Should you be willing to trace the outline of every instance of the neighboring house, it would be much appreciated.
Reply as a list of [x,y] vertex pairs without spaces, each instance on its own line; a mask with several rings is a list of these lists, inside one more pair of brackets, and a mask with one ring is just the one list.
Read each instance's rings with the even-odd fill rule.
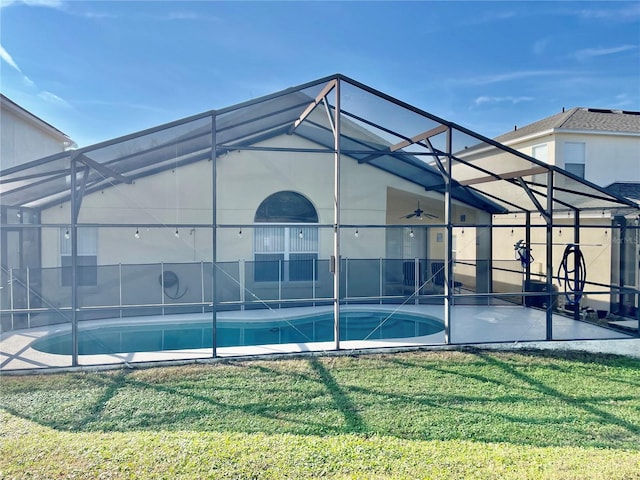
[[[549,164],[558,166],[580,178],[600,186],[617,195],[625,197],[640,204],[640,112],[622,110],[575,107],[498,136],[495,140],[518,151]],[[580,240],[585,244],[583,251],[590,258],[587,266],[591,272],[590,279],[597,283],[636,287],[640,285],[640,257],[637,213],[629,211],[626,220],[624,210],[611,215],[603,210],[602,215],[590,214],[589,225],[600,229],[584,229]],[[564,248],[563,244],[572,241],[571,230],[559,228],[554,231],[554,258],[560,259]],[[623,300],[612,298],[611,303],[614,311],[618,308],[614,304],[627,302],[638,307],[636,295]],[[602,308],[607,308],[604,296],[592,295],[591,305]],[[564,214],[555,216],[554,223],[572,225],[573,217]],[[625,244],[629,247],[618,253],[610,248],[611,242]],[[544,241],[543,231],[535,239],[539,243]],[[546,177],[538,175],[537,181],[546,182]],[[544,265],[538,262],[537,269],[542,273]],[[606,278],[610,270],[611,278]],[[599,275],[595,272],[608,272]]]
[[616,182],[640,182],[640,112],[589,108],[572,108],[497,137],[496,141],[550,164],[558,166],[576,175],[600,186],[605,187]]
[[[67,135],[0,93],[0,171],[15,168],[43,157],[63,152],[77,146]],[[40,259],[38,254],[37,235],[34,230],[23,230],[21,225],[37,223],[37,218],[28,212],[23,212],[19,209],[9,209],[2,207],[0,211],[0,253],[3,268],[0,272],[0,282],[6,286],[7,269],[15,269],[39,266]],[[6,289],[0,289],[0,304],[5,300]]]
[[0,171],[26,162],[64,151],[76,145],[67,135],[11,100],[4,95],[0,94]]

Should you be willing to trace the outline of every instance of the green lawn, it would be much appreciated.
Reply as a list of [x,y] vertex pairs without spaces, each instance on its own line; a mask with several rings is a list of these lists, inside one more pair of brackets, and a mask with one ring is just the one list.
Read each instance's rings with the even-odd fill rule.
[[4,376],[1,380],[0,478],[386,478],[550,478],[640,479],[640,361],[621,357],[570,353],[518,353],[465,350],[353,356],[307,357],[283,360],[231,361],[213,364],[93,373],[79,373],[33,376]]

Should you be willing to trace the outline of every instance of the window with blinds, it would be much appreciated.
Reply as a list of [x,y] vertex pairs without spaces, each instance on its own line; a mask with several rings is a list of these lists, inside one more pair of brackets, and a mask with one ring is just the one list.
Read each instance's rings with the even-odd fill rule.
[[585,178],[585,142],[564,142],[564,169],[581,178]]
[[[254,273],[255,281],[263,282],[276,281],[309,281],[317,278],[318,242],[318,228],[314,226],[265,226],[254,228]],[[255,219],[257,223],[294,221],[308,223],[317,223],[318,219],[316,211],[311,202],[301,195],[294,192],[279,192],[267,198],[259,207]]]

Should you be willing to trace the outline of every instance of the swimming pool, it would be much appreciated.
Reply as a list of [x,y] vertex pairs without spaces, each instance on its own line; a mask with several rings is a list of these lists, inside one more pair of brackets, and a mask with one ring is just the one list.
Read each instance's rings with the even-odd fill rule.
[[[83,355],[213,348],[212,320],[205,320],[184,322],[163,320],[155,323],[143,323],[128,325],[108,326],[86,329],[80,328],[78,334],[78,354]],[[272,344],[319,342],[332,341],[334,327],[333,312],[312,314],[294,318],[271,321],[222,320],[217,323],[217,347],[248,346]],[[395,313],[387,311],[359,310],[340,313],[340,330],[341,340],[364,340],[406,338],[428,335],[442,331],[444,327],[443,322],[433,317],[407,313]],[[38,351],[52,354],[71,355],[72,351],[71,331],[48,335],[33,342],[30,346]]]

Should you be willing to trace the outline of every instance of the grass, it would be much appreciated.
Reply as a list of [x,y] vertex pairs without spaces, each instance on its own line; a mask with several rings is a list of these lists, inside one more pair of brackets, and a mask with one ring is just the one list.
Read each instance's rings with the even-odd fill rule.
[[283,360],[230,361],[215,364],[92,373],[77,373],[1,378],[0,478],[423,478],[446,479],[473,478],[549,478],[640,479],[640,361],[621,357],[577,353],[491,352],[468,350],[349,356],[313,357]]

